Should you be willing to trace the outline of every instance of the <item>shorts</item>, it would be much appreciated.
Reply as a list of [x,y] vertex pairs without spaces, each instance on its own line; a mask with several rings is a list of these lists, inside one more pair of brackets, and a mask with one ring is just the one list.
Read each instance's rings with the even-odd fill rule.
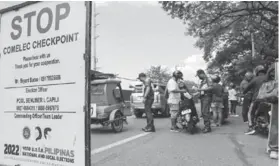
[[179,111],[179,104],[169,104],[170,111],[171,117],[172,118],[177,118]]
[[212,102],[211,104],[211,108],[224,108],[224,106],[222,102]]

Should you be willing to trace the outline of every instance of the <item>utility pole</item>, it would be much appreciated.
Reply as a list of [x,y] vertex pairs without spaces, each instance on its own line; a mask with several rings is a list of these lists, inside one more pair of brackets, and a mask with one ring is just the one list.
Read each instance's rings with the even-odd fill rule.
[[98,26],[100,25],[96,23],[96,17],[100,14],[96,12],[96,2],[93,2],[93,20],[94,18],[93,23],[93,37],[94,41],[93,39],[94,47],[94,57],[91,59],[93,59],[94,67],[95,72],[97,69],[97,63],[98,61],[97,56],[96,41],[99,36],[98,34],[97,36],[96,30],[97,26]]

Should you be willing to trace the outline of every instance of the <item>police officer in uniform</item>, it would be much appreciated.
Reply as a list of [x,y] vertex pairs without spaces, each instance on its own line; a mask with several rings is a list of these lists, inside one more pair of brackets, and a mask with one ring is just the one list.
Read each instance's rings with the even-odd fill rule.
[[202,115],[204,122],[204,127],[202,131],[205,133],[211,132],[210,119],[210,110],[212,99],[212,93],[209,91],[203,91],[200,89],[204,89],[212,86],[212,82],[209,77],[208,78],[204,71],[205,70],[199,69],[196,76],[198,76],[201,81],[198,91],[199,89],[199,95],[201,103],[201,109]]

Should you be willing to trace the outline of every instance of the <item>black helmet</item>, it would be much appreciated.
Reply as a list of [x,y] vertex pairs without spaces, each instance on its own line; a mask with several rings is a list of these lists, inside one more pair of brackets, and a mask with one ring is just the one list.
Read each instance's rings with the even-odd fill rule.
[[262,65],[260,65],[256,67],[254,71],[256,76],[258,76],[259,72],[264,72],[265,74],[266,71],[264,66]]
[[248,71],[245,75],[246,78],[250,80],[251,79],[252,79],[254,75],[253,74],[252,72]]
[[178,78],[182,79],[181,78],[183,77],[183,73],[181,71],[177,70],[173,72],[173,77]]
[[219,83],[221,80],[221,78],[217,75],[213,75],[211,78],[213,82]]

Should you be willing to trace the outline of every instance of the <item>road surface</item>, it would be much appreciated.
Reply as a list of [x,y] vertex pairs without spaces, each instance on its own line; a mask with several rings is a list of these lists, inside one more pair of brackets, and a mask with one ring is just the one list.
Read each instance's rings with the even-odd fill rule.
[[246,125],[242,122],[241,117],[230,117],[225,125],[220,128],[212,128],[212,133],[204,134],[200,132],[194,135],[191,135],[187,133],[173,133],[169,131],[170,125],[170,120],[167,118],[155,118],[156,133],[145,134],[140,129],[145,126],[146,122],[144,118],[140,119],[130,118],[128,120],[129,124],[127,125],[122,133],[115,134],[108,128],[104,128],[97,126],[91,126],[91,136],[92,143],[91,148],[92,162],[92,166],[177,166],[184,166],[188,165],[195,166],[277,166],[277,161],[271,160],[265,152],[266,146],[267,138],[259,135],[253,136],[244,135],[244,131],[247,129]]

